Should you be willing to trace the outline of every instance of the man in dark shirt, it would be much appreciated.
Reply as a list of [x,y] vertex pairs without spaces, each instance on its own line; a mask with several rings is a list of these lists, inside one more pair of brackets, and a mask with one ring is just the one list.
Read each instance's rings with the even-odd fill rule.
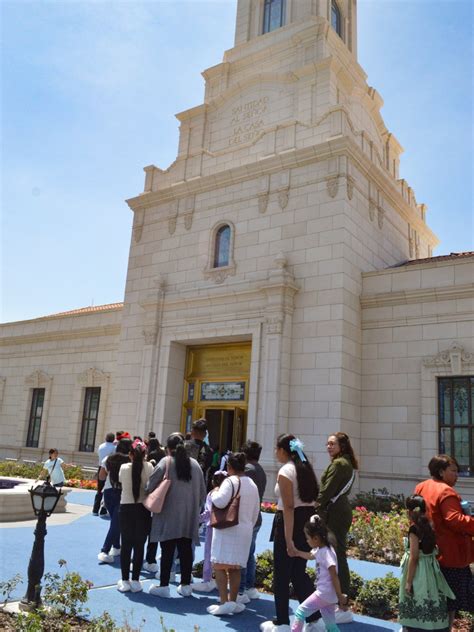
[[[255,587],[256,568],[255,549],[257,535],[262,523],[261,511],[253,530],[253,534],[246,568],[241,570],[241,579],[237,601],[243,603],[248,603],[252,599],[257,599],[261,596],[259,592]],[[247,464],[245,468],[245,474],[253,480],[258,489],[260,500],[262,502],[267,480],[265,472],[258,462],[259,460],[262,448],[257,442],[248,440],[241,448],[241,452],[245,453],[247,460]]]
[[208,444],[204,442],[207,432],[207,423],[205,419],[202,418],[193,422],[191,434],[191,439],[185,441],[184,445],[189,457],[197,460],[203,472],[206,485],[208,485],[208,475],[209,469],[212,463],[212,458],[213,454],[211,449]]

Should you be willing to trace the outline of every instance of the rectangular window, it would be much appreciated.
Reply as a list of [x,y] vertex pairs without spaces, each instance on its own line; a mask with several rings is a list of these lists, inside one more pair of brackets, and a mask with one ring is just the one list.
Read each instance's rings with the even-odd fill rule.
[[451,455],[458,461],[460,469],[460,475],[467,476],[474,476],[474,376],[466,377],[438,378],[438,407],[439,429],[439,453]]
[[30,413],[26,447],[30,447],[37,448],[38,446],[44,403],[45,395],[45,388],[34,388],[32,394],[32,400]]
[[95,442],[97,426],[101,387],[89,387],[85,389],[85,395],[80,442],[79,451],[88,452],[93,452],[95,447]]
[[265,0],[264,5],[263,34],[270,32],[283,26],[285,18],[285,0]]

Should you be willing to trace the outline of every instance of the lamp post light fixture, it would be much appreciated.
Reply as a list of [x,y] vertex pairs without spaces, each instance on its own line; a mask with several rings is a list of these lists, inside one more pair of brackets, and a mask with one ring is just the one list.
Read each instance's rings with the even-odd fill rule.
[[29,491],[34,512],[38,519],[34,533],[35,538],[28,567],[28,584],[26,593],[21,602],[22,609],[36,609],[41,603],[41,581],[44,571],[44,542],[47,531],[46,528],[46,520],[54,511],[61,495],[61,491],[55,487],[51,485],[48,477],[45,482],[29,489]]

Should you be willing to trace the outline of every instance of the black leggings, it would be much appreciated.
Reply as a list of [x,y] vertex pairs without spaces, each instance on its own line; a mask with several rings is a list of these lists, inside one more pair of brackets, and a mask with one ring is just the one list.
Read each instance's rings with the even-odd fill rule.
[[[289,615],[290,581],[293,586],[294,591],[299,602],[302,603],[308,596],[314,592],[314,585],[306,571],[307,560],[299,557],[288,557],[284,529],[283,511],[278,511],[275,515],[271,538],[274,544],[274,574],[273,578],[276,615],[276,625],[289,625]],[[304,535],[304,526],[314,512],[314,507],[305,506],[294,509],[294,520],[293,539],[295,547],[303,551],[310,551]],[[319,612],[307,617],[306,622],[316,621],[320,616]]]
[[161,550],[160,581],[160,586],[169,586],[170,574],[176,546],[178,550],[178,556],[180,561],[181,581],[182,586],[191,584],[192,560],[193,562],[192,541],[190,538],[180,538],[160,542]]
[[136,503],[132,504],[121,504],[119,517],[120,521],[121,545],[121,566],[122,580],[129,580],[130,566],[133,550],[133,557],[132,580],[138,580],[142,566],[144,555],[144,548],[147,537],[150,530],[151,520],[150,512],[144,507],[142,503]]

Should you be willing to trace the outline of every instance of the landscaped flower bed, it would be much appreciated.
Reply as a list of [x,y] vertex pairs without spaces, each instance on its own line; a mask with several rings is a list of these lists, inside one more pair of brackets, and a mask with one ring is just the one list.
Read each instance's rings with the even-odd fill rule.
[[386,564],[398,565],[403,555],[404,549],[403,538],[408,533],[409,523],[406,511],[395,510],[384,513],[376,513],[361,506],[355,508],[353,512],[352,525],[348,538],[349,556],[364,560]]
[[92,480],[73,478],[66,480],[65,485],[67,487],[83,489],[88,490],[97,490],[97,481],[94,479]]
[[261,505],[261,511],[265,513],[276,513],[277,509],[277,507],[276,503],[266,502],[262,502]]

